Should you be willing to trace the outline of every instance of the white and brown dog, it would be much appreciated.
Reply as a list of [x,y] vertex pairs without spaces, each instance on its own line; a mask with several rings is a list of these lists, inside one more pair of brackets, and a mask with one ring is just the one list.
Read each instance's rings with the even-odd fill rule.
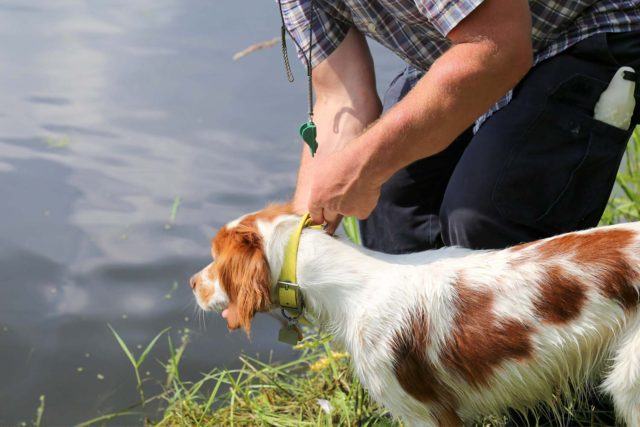
[[[459,425],[465,420],[511,408],[526,409],[559,393],[582,387],[587,381],[604,375],[603,389],[612,396],[618,416],[629,426],[640,427],[640,222],[571,233],[502,250],[483,251],[449,248],[406,255],[388,255],[372,252],[316,230],[305,229],[301,237],[297,263],[299,284],[306,304],[306,313],[329,331],[351,353],[355,371],[372,397],[410,425]],[[286,205],[276,205],[231,222],[221,229],[211,244],[214,261],[193,277],[191,284],[201,309],[222,311],[230,329],[242,327],[248,332],[253,314],[277,307],[276,283],[283,261],[284,249],[299,220]]]

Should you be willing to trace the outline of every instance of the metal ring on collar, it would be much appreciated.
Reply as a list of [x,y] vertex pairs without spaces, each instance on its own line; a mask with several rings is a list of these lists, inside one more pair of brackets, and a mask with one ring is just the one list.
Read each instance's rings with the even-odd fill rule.
[[284,317],[289,321],[294,321],[301,317],[301,312],[297,313],[298,314],[294,317],[291,316],[287,314],[287,312],[285,308],[281,308],[281,312],[283,316]]

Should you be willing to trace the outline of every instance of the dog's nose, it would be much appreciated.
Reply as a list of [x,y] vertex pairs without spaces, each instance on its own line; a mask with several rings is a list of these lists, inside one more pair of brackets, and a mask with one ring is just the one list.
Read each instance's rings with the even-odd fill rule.
[[198,285],[198,282],[199,274],[195,274],[190,278],[189,282],[192,289],[195,290]]

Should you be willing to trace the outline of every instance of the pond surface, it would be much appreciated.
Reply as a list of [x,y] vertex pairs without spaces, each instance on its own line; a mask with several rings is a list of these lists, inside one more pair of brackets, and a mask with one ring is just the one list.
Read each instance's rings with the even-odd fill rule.
[[[279,17],[273,1],[243,0],[192,1],[148,0],[99,2],[14,0],[0,3],[0,89],[2,104],[0,115],[0,424],[4,426],[33,421],[41,394],[47,399],[43,425],[69,425],[136,403],[134,373],[107,326],[112,325],[135,352],[166,326],[175,342],[188,329],[191,341],[181,366],[187,379],[218,366],[235,366],[240,351],[281,359],[291,358],[294,352],[276,341],[278,322],[267,315],[258,317],[251,342],[241,333],[229,334],[222,319],[215,315],[199,321],[187,278],[208,262],[209,241],[217,227],[270,201],[287,199],[293,189],[298,152],[297,125],[306,119],[304,71],[296,64],[296,85],[287,83],[278,47],[258,52],[234,63],[233,53],[279,34]],[[379,81],[386,84],[401,67],[399,60],[375,47]],[[168,348],[164,337],[141,371],[161,380]],[[117,423],[137,424],[136,418]]]

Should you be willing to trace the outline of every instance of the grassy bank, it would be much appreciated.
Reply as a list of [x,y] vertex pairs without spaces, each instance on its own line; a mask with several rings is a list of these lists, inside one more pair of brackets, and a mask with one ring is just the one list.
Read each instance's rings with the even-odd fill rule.
[[[138,414],[138,419],[149,413],[149,406],[160,409],[145,420],[143,424],[157,426],[219,426],[224,425],[247,426],[403,426],[393,419],[386,410],[372,401],[350,369],[349,355],[331,348],[329,337],[311,335],[295,348],[301,353],[291,362],[264,361],[240,355],[241,367],[233,370],[214,369],[195,381],[185,381],[180,374],[180,361],[188,345],[188,337],[184,337],[180,346],[175,347],[170,343],[170,355],[164,366],[167,377],[154,379],[163,384],[163,392],[144,400],[147,410],[140,403],[121,412],[110,414],[85,422],[79,426],[100,425],[110,422],[118,424],[118,418]],[[529,418],[532,425],[537,425],[537,417],[554,420],[554,425],[569,425],[565,422],[570,419],[584,426],[607,426],[606,415],[581,400],[570,402],[558,402],[559,412],[549,408],[539,408],[539,413]],[[473,425],[480,427],[504,427],[508,417],[487,416]],[[135,372],[137,361],[132,355],[131,362]],[[522,421],[515,425],[525,425]]]
[[[180,374],[180,361],[188,346],[187,335],[179,345],[169,342],[170,354],[165,365],[166,377],[155,380],[163,385],[163,392],[152,397],[145,397],[143,384],[137,371],[158,338],[157,336],[137,358],[113,331],[131,365],[137,380],[141,400],[161,409],[146,423],[159,426],[214,426],[225,425],[302,426],[355,425],[400,426],[384,409],[373,403],[350,370],[348,354],[332,349],[328,338],[312,335],[295,348],[301,353],[295,360],[288,362],[261,361],[247,356],[241,356],[241,368],[233,370],[213,370],[196,381],[184,381]],[[629,145],[624,167],[618,175],[616,188],[602,220],[602,224],[640,220],[640,127]],[[597,410],[582,401],[559,403],[560,411],[552,415],[553,419],[572,420],[586,426],[597,426],[605,424]],[[84,424],[99,424],[122,415],[140,411],[139,405],[121,413],[104,416]],[[477,423],[483,426],[500,426],[505,424],[506,418],[489,417]]]
[[[173,381],[165,400],[167,406],[156,425],[201,425],[208,426],[231,425],[322,426],[335,424],[344,425],[393,425],[385,411],[372,402],[349,369],[349,359],[346,353],[334,351],[330,346],[328,338],[314,336],[307,339],[297,347],[301,355],[290,363],[267,363],[244,356],[240,357],[243,367],[232,371],[213,371],[194,384]],[[215,401],[217,409],[209,409]]]

